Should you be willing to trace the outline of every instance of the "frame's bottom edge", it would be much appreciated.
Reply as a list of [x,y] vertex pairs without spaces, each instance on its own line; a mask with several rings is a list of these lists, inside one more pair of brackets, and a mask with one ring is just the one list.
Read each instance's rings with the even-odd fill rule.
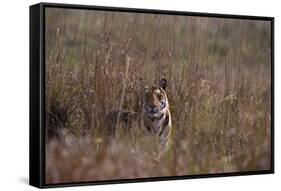
[[35,186],[35,187],[40,188],[53,188],[60,187],[81,186],[101,185],[114,184],[135,183],[148,182],[163,181],[180,180],[184,180],[202,178],[218,178],[229,177],[238,176],[257,175],[261,175],[274,174],[274,169],[269,170],[255,171],[235,172],[226,173],[208,174],[188,175],[180,176],[175,176],[155,177],[142,178],[130,179],[125,179],[109,180],[93,181],[77,182],[65,183],[45,184],[40,187]]

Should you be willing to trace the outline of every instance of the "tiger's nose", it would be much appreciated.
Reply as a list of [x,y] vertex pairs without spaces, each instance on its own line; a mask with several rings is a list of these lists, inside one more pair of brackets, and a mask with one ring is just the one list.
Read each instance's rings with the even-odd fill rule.
[[158,110],[155,104],[150,106],[151,110],[151,111],[155,112],[159,111]]

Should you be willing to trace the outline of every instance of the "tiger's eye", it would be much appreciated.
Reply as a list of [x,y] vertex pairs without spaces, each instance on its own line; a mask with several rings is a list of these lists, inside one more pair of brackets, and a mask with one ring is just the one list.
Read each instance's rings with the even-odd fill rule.
[[160,103],[162,107],[165,107],[165,103],[162,99]]

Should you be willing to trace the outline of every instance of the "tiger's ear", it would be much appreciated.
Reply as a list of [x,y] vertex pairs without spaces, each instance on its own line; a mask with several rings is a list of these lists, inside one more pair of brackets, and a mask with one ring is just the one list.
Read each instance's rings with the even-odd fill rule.
[[162,79],[159,81],[159,85],[162,89],[166,90],[167,82],[167,80],[166,79]]
[[147,87],[146,85],[142,90],[141,96],[143,100],[144,99],[148,93],[149,89],[148,85]]
[[147,94],[149,89],[149,86],[145,86],[143,89],[145,94]]

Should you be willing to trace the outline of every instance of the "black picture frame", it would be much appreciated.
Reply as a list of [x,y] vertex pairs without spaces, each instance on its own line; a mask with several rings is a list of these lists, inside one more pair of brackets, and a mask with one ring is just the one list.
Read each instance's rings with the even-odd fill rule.
[[[127,183],[137,182],[158,181],[200,178],[236,176],[248,175],[267,174],[274,174],[274,18],[272,17],[251,16],[245,15],[232,15],[224,14],[202,13],[163,10],[141,9],[114,7],[93,6],[83,5],[64,4],[44,3],[40,3],[35,5],[30,6],[30,66],[30,110],[29,149],[29,184],[39,188],[46,188],[72,186],[95,185],[104,184]],[[203,17],[227,18],[236,19],[271,21],[271,170],[253,171],[237,172],[213,174],[188,175],[182,176],[156,177],[131,179],[129,179],[82,182],[74,182],[55,184],[45,184],[45,177],[45,113],[45,61],[45,9],[49,7],[60,8],[67,8],[83,10],[90,10],[113,11],[122,12],[145,13],[161,14],[168,15],[194,16]]]

